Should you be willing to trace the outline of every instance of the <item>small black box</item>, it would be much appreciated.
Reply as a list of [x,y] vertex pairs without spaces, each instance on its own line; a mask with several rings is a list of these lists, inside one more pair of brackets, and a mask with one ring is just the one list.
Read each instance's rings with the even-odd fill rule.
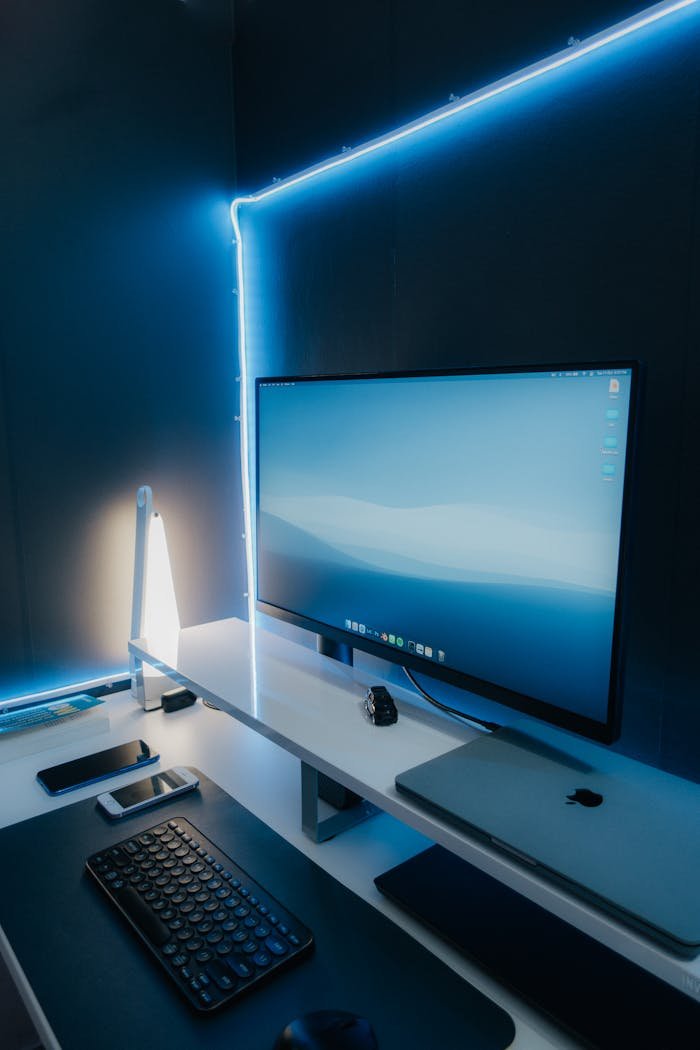
[[167,713],[179,710],[195,703],[197,697],[193,692],[184,687],[178,687],[161,694],[162,710]]

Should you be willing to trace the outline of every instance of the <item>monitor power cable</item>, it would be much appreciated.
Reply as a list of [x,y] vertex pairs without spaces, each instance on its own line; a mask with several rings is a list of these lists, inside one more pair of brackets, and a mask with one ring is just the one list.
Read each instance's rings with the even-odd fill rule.
[[490,721],[484,720],[468,713],[462,712],[443,703],[432,696],[421,686],[411,671],[404,665],[402,669],[414,687],[420,694],[425,699],[431,704],[443,711],[455,717],[492,732],[502,728],[501,724]]

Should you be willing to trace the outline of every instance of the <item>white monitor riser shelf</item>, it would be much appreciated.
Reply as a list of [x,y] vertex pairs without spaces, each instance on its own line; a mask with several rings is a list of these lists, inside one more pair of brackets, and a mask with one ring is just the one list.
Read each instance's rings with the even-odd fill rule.
[[233,618],[187,628],[180,633],[176,667],[163,662],[142,638],[129,642],[131,655],[159,669],[248,726],[407,825],[695,999],[700,999],[700,957],[685,959],[672,954],[608,916],[411,801],[396,791],[395,777],[403,771],[444,754],[480,736],[477,730],[429,710],[416,696],[392,683],[391,690],[399,708],[399,721],[391,727],[375,728],[363,713],[366,686],[377,683],[379,661],[361,657],[351,668],[277,633]]

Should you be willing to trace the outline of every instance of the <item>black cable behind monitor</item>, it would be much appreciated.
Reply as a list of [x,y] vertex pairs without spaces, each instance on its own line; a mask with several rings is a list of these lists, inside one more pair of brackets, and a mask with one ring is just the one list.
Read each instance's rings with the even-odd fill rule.
[[471,714],[462,712],[443,703],[432,696],[420,685],[411,671],[404,665],[403,670],[415,689],[430,703],[445,712],[492,732],[502,728],[501,724],[481,719]]

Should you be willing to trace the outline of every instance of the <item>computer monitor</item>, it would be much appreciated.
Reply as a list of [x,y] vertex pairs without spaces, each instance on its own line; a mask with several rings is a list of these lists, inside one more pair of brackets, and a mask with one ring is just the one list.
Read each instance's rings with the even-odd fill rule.
[[618,734],[621,667],[621,580],[637,368],[632,361],[602,365],[510,367],[393,374],[263,378],[256,382],[256,605],[266,613],[476,693],[597,740],[609,742]]

